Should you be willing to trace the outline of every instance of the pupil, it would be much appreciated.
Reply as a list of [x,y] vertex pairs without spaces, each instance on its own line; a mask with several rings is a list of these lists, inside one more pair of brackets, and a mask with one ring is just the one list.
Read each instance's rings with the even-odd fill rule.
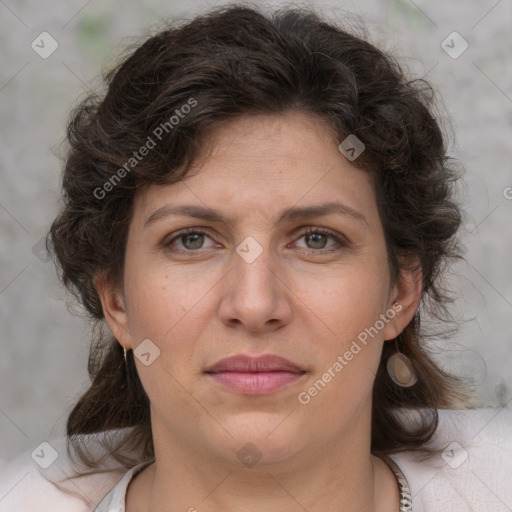
[[[325,235],[321,233],[315,233],[311,234],[307,234],[307,240],[309,241],[313,240],[313,244],[317,244],[319,242],[319,238],[324,237],[325,237]],[[323,248],[325,247],[325,238],[323,241],[324,243],[320,243],[319,245],[314,245],[314,248]]]
[[186,247],[190,249],[196,249],[201,247],[202,243],[202,239],[203,235],[199,234],[189,234],[184,236],[185,241],[191,239],[193,239],[192,243],[192,247],[188,246],[187,247],[187,243],[184,243],[185,247]]

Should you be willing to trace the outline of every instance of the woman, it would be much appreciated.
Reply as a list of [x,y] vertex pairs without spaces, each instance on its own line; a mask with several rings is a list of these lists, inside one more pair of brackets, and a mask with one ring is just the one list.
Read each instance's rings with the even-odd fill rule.
[[224,7],[149,38],[108,75],[106,95],[84,100],[67,128],[70,147],[63,178],[64,206],[51,228],[50,241],[65,282],[100,326],[105,322],[111,332],[97,331],[89,362],[92,384],[71,411],[67,426],[69,453],[57,443],[43,446],[32,458],[46,460],[51,449],[56,460],[23,480],[5,497],[2,510],[48,510],[149,511],[400,511],[511,510],[511,419],[510,410],[465,410],[471,403],[465,383],[443,371],[427,353],[425,320],[449,320],[442,278],[449,259],[458,257],[457,234],[461,216],[451,194],[457,174],[445,150],[442,132],[433,114],[432,90],[423,80],[409,81],[393,59],[367,42],[306,11],[284,10],[271,16],[249,7]]

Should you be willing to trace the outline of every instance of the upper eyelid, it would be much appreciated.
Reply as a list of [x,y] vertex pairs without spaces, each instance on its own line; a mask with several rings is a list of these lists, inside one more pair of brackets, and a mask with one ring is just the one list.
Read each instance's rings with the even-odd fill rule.
[[204,234],[212,238],[214,237],[209,229],[204,227],[191,227],[189,228],[183,228],[172,232],[165,236],[163,240],[163,244],[167,244],[185,235],[198,233],[199,234]]

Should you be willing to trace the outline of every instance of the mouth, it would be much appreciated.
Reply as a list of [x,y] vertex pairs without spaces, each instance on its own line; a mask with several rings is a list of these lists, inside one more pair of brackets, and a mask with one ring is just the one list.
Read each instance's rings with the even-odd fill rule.
[[256,357],[247,356],[243,354],[226,358],[219,361],[205,371],[206,375],[223,387],[244,395],[262,395],[275,392],[300,380],[307,372],[297,365],[286,359],[276,355],[269,354]]

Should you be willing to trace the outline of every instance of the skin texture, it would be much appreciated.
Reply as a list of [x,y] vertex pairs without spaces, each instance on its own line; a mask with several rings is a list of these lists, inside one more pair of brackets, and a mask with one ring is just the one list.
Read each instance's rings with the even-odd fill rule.
[[[282,115],[245,117],[222,124],[213,132],[213,150],[200,159],[185,181],[167,186],[151,186],[137,194],[127,242],[123,289],[117,289],[99,275],[96,281],[108,325],[117,339],[126,349],[134,349],[147,338],[160,349],[160,355],[148,367],[135,358],[140,378],[150,400],[156,463],[147,467],[130,484],[127,497],[127,511],[197,510],[201,512],[226,511],[335,511],[398,511],[397,483],[387,465],[370,454],[371,393],[383,343],[396,337],[413,317],[421,296],[421,276],[404,272],[400,284],[390,282],[384,237],[370,175],[354,167],[338,150],[338,142],[321,119],[294,112]],[[272,353],[287,358],[307,372],[299,381],[265,396],[246,396],[224,389],[203,372],[221,358],[241,353],[253,355]],[[319,379],[365,328],[369,328],[398,301],[402,309],[304,406],[297,397]],[[274,224],[274,220],[284,208],[314,205],[336,200],[364,215],[364,220],[337,213]],[[208,207],[230,218],[227,224],[184,216],[163,216],[145,226],[146,220],[160,207],[186,204]],[[235,250],[248,237],[255,239],[263,252],[249,264]],[[246,443],[254,444],[262,458],[252,467],[243,464],[236,455]],[[303,235],[309,227],[330,229],[349,243],[340,244],[329,235]],[[177,230],[193,227],[206,233],[204,239],[176,236]],[[189,251],[178,255],[170,249]]]

